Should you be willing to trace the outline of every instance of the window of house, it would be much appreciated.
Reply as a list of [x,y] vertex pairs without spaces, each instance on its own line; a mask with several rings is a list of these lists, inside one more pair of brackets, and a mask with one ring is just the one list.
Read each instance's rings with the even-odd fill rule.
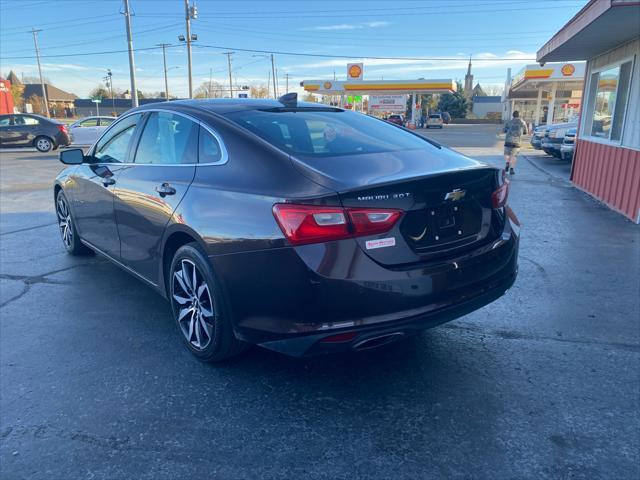
[[585,135],[617,142],[621,140],[625,114],[629,94],[632,66],[632,61],[624,63],[601,70],[591,74],[588,101],[588,108],[586,114]]

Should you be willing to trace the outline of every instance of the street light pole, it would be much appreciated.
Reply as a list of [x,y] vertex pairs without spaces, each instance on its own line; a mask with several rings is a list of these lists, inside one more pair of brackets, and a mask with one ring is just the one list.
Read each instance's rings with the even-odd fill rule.
[[132,107],[138,107],[138,97],[135,74],[135,66],[133,48],[130,15],[129,0],[124,0],[124,11],[126,26],[130,73]]
[[33,28],[32,29],[36,54],[37,63],[42,92],[46,115],[48,118],[50,115],[48,103],[48,99],[46,89],[43,79],[40,61],[39,48],[38,46],[37,33],[42,30],[37,30]]
[[165,92],[165,101],[169,101],[168,79],[167,73],[166,52],[166,48],[169,44],[164,43],[157,45],[162,47],[163,57],[164,74]]
[[276,99],[278,98],[278,94],[276,84],[276,76],[275,67],[274,56],[275,55],[271,54],[272,74],[273,84],[274,94],[274,98]]
[[110,93],[112,102],[112,114],[114,115],[116,114],[115,107],[115,103],[113,90],[112,79],[112,72],[109,68],[107,71],[107,75],[104,79],[107,83],[110,90]]
[[285,93],[288,93],[289,89],[288,87],[289,83],[289,73],[287,73],[285,74],[286,86]]
[[186,32],[187,55],[188,59],[188,86],[189,98],[193,98],[192,66],[191,38],[191,23],[190,25],[191,15],[189,5],[189,0],[184,0],[185,8]]
[[230,98],[233,98],[233,91],[232,78],[231,59],[231,55],[236,52],[234,52],[228,51],[230,52],[225,52],[228,58],[228,68],[229,80]]

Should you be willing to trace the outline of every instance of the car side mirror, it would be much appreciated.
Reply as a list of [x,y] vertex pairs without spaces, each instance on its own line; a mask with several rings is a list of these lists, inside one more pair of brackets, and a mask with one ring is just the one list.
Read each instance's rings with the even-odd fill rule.
[[63,164],[70,165],[77,165],[82,164],[85,158],[84,154],[82,149],[69,149],[67,150],[62,150],[59,155],[59,159]]

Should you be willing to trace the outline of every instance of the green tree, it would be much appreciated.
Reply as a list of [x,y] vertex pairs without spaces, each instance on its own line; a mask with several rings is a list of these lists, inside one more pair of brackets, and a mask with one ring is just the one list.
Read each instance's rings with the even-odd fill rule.
[[24,89],[24,85],[14,85],[12,84],[10,88],[10,93],[12,97],[14,106],[21,111],[24,103],[23,95]]
[[44,115],[45,113],[44,103],[41,97],[33,94],[25,100],[25,104],[31,104],[33,113]]
[[97,98],[101,99],[110,98],[110,93],[105,87],[101,86],[97,86],[97,87],[90,91],[89,96],[91,98]]
[[457,84],[457,91],[453,93],[449,93],[441,95],[438,104],[438,109],[442,112],[447,112],[454,118],[465,118],[468,107],[468,102],[463,93],[462,83],[458,81]]

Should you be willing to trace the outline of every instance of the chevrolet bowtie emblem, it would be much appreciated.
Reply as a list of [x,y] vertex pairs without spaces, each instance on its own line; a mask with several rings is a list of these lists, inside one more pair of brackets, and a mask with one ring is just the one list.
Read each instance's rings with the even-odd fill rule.
[[465,197],[467,191],[458,189],[454,189],[454,190],[445,194],[444,200],[447,201],[445,200],[457,201]]

